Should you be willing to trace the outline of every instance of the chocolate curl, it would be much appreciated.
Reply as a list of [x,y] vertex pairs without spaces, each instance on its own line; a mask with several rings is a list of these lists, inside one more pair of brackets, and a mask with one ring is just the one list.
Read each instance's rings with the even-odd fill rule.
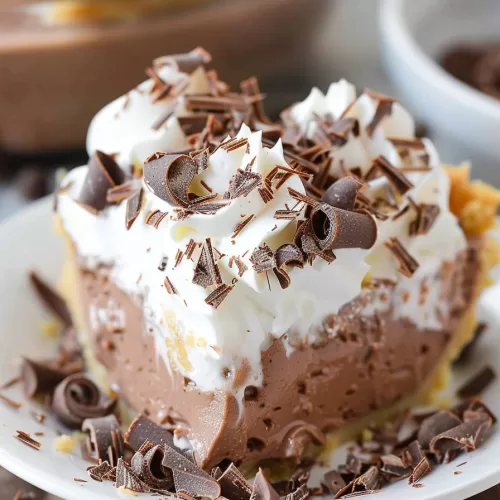
[[349,211],[353,210],[358,192],[361,186],[361,184],[352,177],[344,177],[332,184],[326,191],[320,200],[334,207]]
[[322,203],[313,208],[311,215],[311,219],[314,238],[321,250],[332,250],[346,248],[357,248],[368,249],[372,247],[377,238],[377,225],[373,217],[367,213],[352,212],[333,207],[326,203]]
[[454,414],[448,411],[439,411],[423,421],[418,432],[417,438],[422,448],[427,449],[429,448],[431,440],[438,435],[461,424],[461,420]]
[[116,469],[116,474],[115,487],[118,488],[122,487],[128,490],[141,493],[150,491],[149,487],[142,481],[133,473],[128,465],[124,462],[123,458],[119,458]]
[[198,47],[187,53],[178,54],[156,58],[152,64],[156,67],[170,66],[180,72],[190,74],[199,67],[210,63],[212,59],[211,54],[201,47]]
[[75,374],[65,378],[55,389],[52,404],[53,410],[56,415],[63,423],[72,428],[79,428],[85,419],[103,417],[112,413],[116,405],[116,400],[110,400],[104,397],[96,385],[83,374]]
[[295,244],[284,244],[276,250],[275,255],[276,266],[273,270],[283,290],[286,289],[291,283],[290,277],[285,269],[286,265],[303,268],[304,262],[304,256],[301,250]]
[[168,490],[174,485],[173,476],[170,470],[166,469],[161,465],[164,458],[164,448],[160,445],[153,446],[149,442],[149,449],[142,455],[140,449],[134,456],[132,460],[132,469],[136,475],[151,488],[161,490]]
[[67,375],[67,374],[41,363],[33,361],[27,358],[23,358],[21,369],[21,374],[23,382],[25,396],[31,398],[39,394],[52,393],[55,388]]
[[158,197],[173,205],[187,208],[191,203],[188,191],[192,181],[198,170],[197,164],[190,156],[181,154],[171,154],[158,153],[147,159],[144,168],[144,179],[149,189]]
[[88,172],[85,179],[79,196],[77,201],[85,206],[90,207],[98,211],[103,210],[107,204],[107,193],[110,188],[121,184],[126,181],[126,176],[124,172],[111,156],[97,150],[94,155],[90,158],[88,165]]
[[124,450],[124,443],[119,424],[114,414],[97,418],[89,418],[84,420],[82,426],[82,431],[90,434],[86,442],[88,454],[90,458],[98,462],[103,461],[108,461],[113,467],[117,462],[119,457],[123,456]]

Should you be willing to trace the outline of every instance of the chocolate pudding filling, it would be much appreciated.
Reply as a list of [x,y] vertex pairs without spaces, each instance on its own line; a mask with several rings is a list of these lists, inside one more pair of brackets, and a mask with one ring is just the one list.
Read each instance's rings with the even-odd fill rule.
[[[212,392],[200,391],[195,384],[167,366],[157,352],[153,335],[145,329],[143,311],[136,301],[107,278],[108,270],[89,271],[75,262],[78,308],[84,311],[83,327],[91,353],[105,368],[111,385],[137,412],[143,412],[159,423],[174,422],[185,427],[200,466],[209,468],[226,459],[239,463],[274,458],[299,460],[310,444],[324,445],[326,433],[341,428],[418,392],[437,368],[465,314],[476,298],[481,265],[479,257],[483,241],[481,237],[469,238],[468,247],[453,263],[444,263],[435,281],[440,288],[440,304],[449,312],[442,319],[442,328],[420,329],[412,319],[395,314],[394,301],[399,289],[393,283],[373,282],[355,299],[341,308],[338,314],[325,319],[318,341],[313,345],[303,343],[287,354],[282,339],[276,339],[262,355],[263,382],[261,386],[247,385],[240,404],[231,393],[219,390]],[[95,310],[110,311],[107,326],[95,320]],[[234,387],[241,386],[245,374],[228,372],[226,377],[234,377]],[[120,311],[118,322],[113,322],[113,312]],[[385,307],[374,306],[382,299]]]

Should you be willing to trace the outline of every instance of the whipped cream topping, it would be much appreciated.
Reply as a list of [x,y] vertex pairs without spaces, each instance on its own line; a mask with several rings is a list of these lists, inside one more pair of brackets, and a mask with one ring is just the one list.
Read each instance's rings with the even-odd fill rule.
[[[331,85],[326,95],[314,88],[306,100],[291,107],[284,115],[312,140],[319,126],[316,117],[334,120],[353,117],[359,125],[357,133],[351,130],[340,145],[331,148],[330,172],[335,176],[344,176],[346,169],[358,168],[363,176],[368,173],[375,159],[382,155],[397,169],[412,168],[405,173],[412,187],[397,199],[399,209],[410,203],[437,205],[439,212],[429,231],[411,236],[408,229],[416,214],[411,206],[396,217],[394,212],[377,219],[378,237],[372,249],[348,248],[334,250],[335,260],[329,264],[319,257],[303,268],[289,268],[291,285],[283,290],[274,273],[257,273],[250,258],[255,250],[265,243],[273,250],[292,241],[302,214],[295,220],[275,218],[275,211],[297,207],[297,199],[291,196],[288,187],[305,196],[306,191],[299,175],[291,174],[274,193],[273,199],[266,204],[257,190],[233,199],[214,214],[195,213],[183,219],[176,208],[144,187],[144,205],[138,218],[128,232],[125,228],[126,202],[109,206],[96,216],[74,201],[82,190],[88,167],[81,167],[69,173],[59,198],[58,211],[65,227],[86,267],[110,265],[112,281],[137,299],[144,309],[147,328],[155,337],[158,354],[164,358],[168,367],[179,371],[202,390],[224,389],[235,392],[240,399],[245,385],[261,383],[261,353],[274,338],[281,338],[287,349],[293,349],[294,342],[311,342],[327,316],[333,314],[359,294],[367,272],[373,278],[394,279],[411,294],[419,293],[422,281],[435,274],[444,261],[451,260],[465,248],[465,238],[448,206],[449,184],[432,144],[427,139],[417,148],[401,148],[396,139],[415,139],[412,117],[397,103],[393,103],[391,112],[378,117],[380,96],[364,92],[357,100],[354,87],[343,80]],[[125,167],[157,151],[180,151],[190,145],[176,117],[185,112],[181,99],[175,112],[158,131],[150,126],[169,110],[159,102],[153,103],[145,91],[151,85],[150,81],[105,108],[96,116],[89,130],[88,150],[115,153],[120,164]],[[277,164],[290,168],[280,140],[271,148],[263,146],[261,132],[252,132],[244,125],[237,137],[247,139],[247,145],[233,150],[218,149],[209,158],[208,168],[195,176],[190,190],[199,197],[217,192],[220,200],[239,169],[244,170],[250,165],[251,171],[265,177]],[[193,282],[193,275],[206,239],[210,239],[223,282],[233,288],[216,309],[206,302],[209,290]],[[441,326],[439,312],[423,315],[416,300],[410,300],[394,312],[409,318],[422,328]],[[386,244],[396,237],[420,266],[412,277],[400,276],[400,264]],[[363,194],[370,197],[385,196],[389,182],[383,175],[367,181]],[[200,68],[188,76],[193,93],[207,93],[206,73]],[[147,215],[157,210],[167,214],[157,228],[146,223]],[[174,84],[179,74],[168,66],[160,76]],[[177,293],[168,293],[165,287],[166,276]],[[105,320],[106,314],[93,314],[93,321]],[[189,259],[186,255],[192,241],[196,247]],[[251,220],[238,232],[238,227],[251,216]]]

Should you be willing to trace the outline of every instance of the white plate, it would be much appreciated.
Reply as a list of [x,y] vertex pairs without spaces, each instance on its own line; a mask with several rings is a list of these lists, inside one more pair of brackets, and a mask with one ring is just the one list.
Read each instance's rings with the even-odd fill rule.
[[[42,338],[39,333],[40,321],[48,318],[29,286],[27,270],[37,269],[52,282],[56,282],[63,257],[61,241],[53,234],[50,212],[50,201],[45,199],[30,206],[0,227],[0,384],[17,374],[16,366],[20,356],[25,355],[38,359],[54,354],[56,343]],[[36,406],[23,400],[20,387],[14,387],[4,393],[13,399],[25,403],[19,411],[0,403],[0,465],[29,482],[67,500],[94,500],[117,499],[117,492],[110,483],[98,483],[89,479],[85,471],[88,464],[80,457],[78,448],[70,455],[52,450],[52,443],[57,434],[58,424],[49,418],[43,425],[35,421],[30,413]],[[440,466],[422,480],[424,487],[416,490],[403,481],[386,488],[374,497],[378,500],[423,499],[463,499],[486,489],[500,482],[500,432],[497,428],[484,446],[474,452],[462,455],[452,463]],[[500,366],[500,343],[496,338],[500,329],[500,311],[495,310],[500,298],[500,288],[492,288],[484,297],[482,305],[491,327],[489,334],[484,337],[475,352],[476,365],[469,368],[469,373],[485,365]],[[40,439],[43,448],[37,452],[12,437],[17,429],[32,433],[39,431],[46,433]],[[493,411],[500,415],[500,379],[484,393],[484,398]],[[457,464],[468,462],[460,468],[463,474],[453,475]],[[89,480],[86,484],[75,482],[74,477]],[[456,376],[458,380],[468,375],[463,373]]]

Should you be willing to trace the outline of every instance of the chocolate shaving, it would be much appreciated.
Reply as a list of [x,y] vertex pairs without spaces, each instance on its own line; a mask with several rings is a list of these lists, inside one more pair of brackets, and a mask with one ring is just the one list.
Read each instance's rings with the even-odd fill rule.
[[262,199],[266,204],[271,201],[274,197],[274,195],[271,188],[265,185],[258,187],[259,196],[260,195]]
[[[176,117],[182,129],[186,135],[198,134],[202,132],[207,125],[207,121],[210,116],[208,113],[198,113],[190,115]],[[197,160],[196,159],[193,155],[193,159]]]
[[335,495],[341,490],[346,487],[346,483],[339,472],[335,470],[332,470],[325,473],[321,482],[322,485],[327,489],[330,494]]
[[251,105],[254,117],[259,123],[267,125],[273,124],[266,114],[262,105],[262,97],[259,86],[258,81],[254,76],[245,80],[240,83],[240,88],[243,95],[250,99],[252,103]]
[[[171,101],[167,102],[164,110],[160,116],[152,123],[151,128],[156,131],[160,129],[174,113],[178,103],[178,99],[172,99]],[[165,87],[166,91],[171,93],[171,87]],[[155,101],[159,100],[156,97]]]
[[38,441],[34,439],[27,433],[23,431],[17,430],[15,435],[13,436],[17,439],[28,446],[38,451],[41,449],[41,443]]
[[99,464],[94,466],[90,466],[87,468],[87,472],[90,478],[96,481],[101,482],[109,478],[110,472],[116,469],[110,465],[108,461],[104,461]]
[[71,315],[64,299],[49,285],[43,280],[40,277],[35,271],[31,271],[29,274],[30,281],[40,300],[49,311],[60,320],[65,327],[70,327],[73,323]]
[[321,258],[329,263],[333,262],[336,258],[331,250],[327,251],[321,250],[315,239],[310,223],[309,225],[308,223],[303,233],[300,237],[300,245],[303,252],[308,256],[308,260],[311,265],[316,256]]
[[165,275],[164,284],[165,288],[169,294],[178,294],[178,292],[174,285],[172,283],[170,279],[166,276]]
[[276,267],[276,262],[274,254],[270,247],[265,243],[254,249],[254,250],[250,258],[250,261],[256,273],[260,274],[261,273],[269,271]]
[[150,488],[136,476],[122,458],[119,458],[116,468],[116,476],[115,487],[119,488],[123,487],[134,492],[149,492]]
[[192,282],[206,288],[213,285],[222,285],[222,280],[219,269],[215,261],[213,250],[210,238],[207,238],[203,246],[202,250],[195,268]]
[[1,394],[0,395],[0,400],[9,406],[14,409],[18,409],[22,407],[23,406],[22,403],[20,403],[9,398],[8,397]]
[[145,441],[149,441],[154,445],[162,445],[170,447],[174,447],[172,433],[162,427],[143,415],[140,415],[134,419],[125,435],[125,440],[131,447],[135,451],[139,450]]
[[393,137],[386,137],[394,146],[404,148],[406,149],[425,150],[425,144],[421,138],[415,138]]
[[218,113],[223,112],[238,112],[245,113],[249,111],[249,106],[243,97],[237,94],[221,96],[188,95],[184,97],[186,109],[190,111],[205,111]]
[[453,363],[457,365],[461,365],[467,363],[470,359],[472,355],[477,344],[484,333],[487,329],[486,323],[479,323],[475,329],[474,334],[472,338],[462,349],[456,358]]
[[409,233],[411,236],[420,235],[426,234],[431,229],[433,225],[440,213],[440,209],[438,205],[434,204],[415,204],[414,206],[417,211],[417,216],[415,220],[410,223],[409,229]]
[[109,400],[102,394],[96,385],[83,374],[75,374],[67,377],[55,388],[53,397],[52,408],[55,414],[63,423],[72,428],[79,428],[85,419],[92,418],[103,417],[112,413],[116,405],[116,400]]
[[[158,490],[169,490],[174,484],[173,476],[171,472],[163,467],[164,451],[164,446],[157,445],[147,450],[142,459],[139,477],[145,482],[148,487]],[[138,451],[136,454],[142,456]]]
[[331,185],[326,191],[320,200],[334,207],[349,211],[354,210],[354,207],[361,184],[353,177],[343,177]]
[[212,58],[209,52],[201,47],[198,47],[187,53],[164,56],[157,58],[153,61],[153,65],[157,68],[165,66],[170,66],[182,73],[190,74],[195,71],[199,67],[210,63]]
[[279,494],[274,489],[269,482],[261,468],[260,467],[258,472],[254,479],[251,497],[250,496],[250,500],[279,500],[280,498]]
[[368,135],[372,136],[375,130],[380,123],[384,118],[392,113],[392,106],[395,101],[395,99],[385,95],[375,92],[370,89],[365,89],[364,94],[377,101],[377,107],[371,122],[367,125],[366,130]]
[[108,188],[106,199],[107,203],[112,204],[119,204],[124,200],[128,198],[137,191],[137,189],[132,182],[127,182],[120,185],[115,186],[109,189]]
[[397,260],[399,264],[399,272],[407,277],[411,277],[418,268],[419,266],[418,262],[410,255],[397,238],[393,237],[387,242],[385,242],[385,245]]
[[97,211],[103,210],[107,204],[107,193],[109,189],[125,182],[126,177],[124,172],[111,156],[99,151],[97,151],[90,159],[88,165],[88,171],[77,201],[83,205]]
[[231,180],[229,187],[224,196],[225,199],[234,199],[240,197],[245,197],[261,184],[262,180],[261,174],[246,170],[238,169],[236,173]]
[[462,399],[469,399],[476,396],[480,395],[496,378],[496,374],[490,366],[486,366],[457,390],[457,396]]
[[289,193],[292,198],[314,208],[315,207],[320,203],[307,195],[300,193],[292,188],[289,187],[288,190]]
[[281,269],[287,265],[302,268],[304,263],[304,257],[300,249],[296,245],[292,244],[284,244],[277,249],[275,253],[275,257],[277,268]]
[[243,230],[252,220],[255,216],[252,214],[237,224],[231,237],[232,238],[236,238]]
[[157,230],[160,224],[168,214],[169,213],[163,212],[159,210],[155,210],[153,211],[152,211],[146,216],[145,223],[152,226]]
[[401,170],[395,167],[383,156],[379,156],[373,161],[373,165],[365,176],[365,180],[368,181],[374,179],[377,173],[384,175],[396,191],[403,195],[408,191],[414,187],[413,183],[407,178]]
[[285,500],[304,500],[309,497],[310,493],[306,484],[302,485],[294,491],[286,495]]
[[221,493],[220,485],[208,474],[191,461],[183,454],[177,451],[173,447],[166,446],[164,450],[164,455],[162,463],[163,467],[171,470],[173,474],[173,478],[177,494],[178,492],[183,491],[191,495],[198,497],[218,498]]
[[384,455],[380,457],[382,464],[380,470],[385,473],[400,479],[407,477],[411,474],[411,468],[405,466],[401,458],[395,455],[391,454],[389,455]]
[[377,225],[373,217],[367,213],[351,212],[333,207],[326,203],[321,203],[314,207],[311,213],[310,219],[314,238],[320,249],[324,251],[345,248],[360,248],[367,249],[372,247],[377,238]]
[[235,137],[233,138],[228,140],[222,143],[219,147],[219,148],[224,150],[227,152],[231,152],[241,148],[248,145],[248,138],[239,138]]
[[23,358],[21,369],[24,391],[26,397],[30,398],[40,394],[51,394],[55,388],[67,375],[67,374],[59,370],[52,368],[48,365],[33,361],[27,358]]
[[86,442],[88,454],[90,458],[98,462],[106,460],[113,466],[117,463],[118,458],[123,456],[124,450],[124,444],[123,439],[118,421],[114,415],[108,415],[108,416],[96,418],[89,418],[84,420],[82,426],[82,431],[90,434]]
[[411,484],[417,483],[427,474],[432,471],[432,466],[428,458],[424,456],[421,460],[417,463],[408,479],[408,483]]
[[235,500],[249,500],[253,490],[243,476],[232,462],[224,472],[217,480],[221,488],[221,496],[228,499]]
[[133,194],[127,199],[126,212],[126,227],[129,231],[133,224],[139,215],[142,208],[144,196],[144,190],[141,188]]
[[297,210],[276,210],[275,215],[274,213],[274,218],[280,220],[295,220],[301,213],[301,211]]
[[155,195],[173,205],[187,208],[192,203],[188,192],[192,181],[198,170],[198,165],[190,156],[182,154],[169,154],[157,153],[146,160],[144,167],[144,179],[148,187]]
[[220,305],[226,298],[232,290],[233,286],[228,285],[224,284],[220,284],[217,288],[206,297],[205,302],[216,310]]
[[420,425],[417,438],[422,448],[428,449],[433,438],[438,435],[461,424],[461,420],[456,415],[448,411],[438,411],[424,420]]

